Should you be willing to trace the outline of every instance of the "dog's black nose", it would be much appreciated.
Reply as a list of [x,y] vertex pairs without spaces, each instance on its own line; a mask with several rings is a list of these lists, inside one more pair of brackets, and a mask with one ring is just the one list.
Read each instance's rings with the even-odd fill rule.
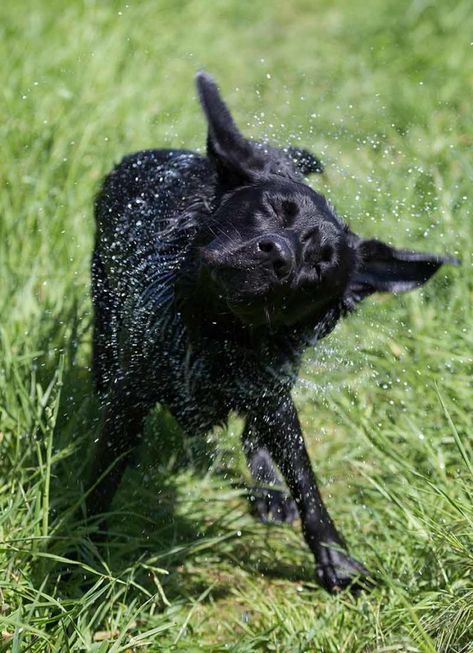
[[293,254],[289,244],[282,238],[276,235],[272,235],[260,239],[257,243],[257,248],[259,253],[263,258],[267,264],[271,266],[279,280],[284,280],[289,276],[293,268]]

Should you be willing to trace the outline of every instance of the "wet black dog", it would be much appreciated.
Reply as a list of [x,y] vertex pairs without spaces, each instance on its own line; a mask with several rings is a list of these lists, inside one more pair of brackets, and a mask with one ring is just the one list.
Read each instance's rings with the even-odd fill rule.
[[[316,577],[327,590],[336,591],[367,575],[366,568],[349,556],[317,489],[291,393],[305,347],[330,333],[338,319],[375,291],[401,292],[417,288],[428,280],[442,264],[456,262],[448,257],[395,249],[379,241],[359,238],[340,220],[327,200],[304,183],[304,175],[320,170],[320,163],[305,150],[280,150],[246,140],[238,130],[211,77],[201,72],[197,77],[198,94],[208,123],[207,157],[184,150],[150,150],[127,156],[107,177],[96,202],[97,235],[93,261],[93,299],[95,311],[94,372],[105,410],[103,430],[97,448],[88,503],[89,515],[106,512],[141,432],[144,419],[156,401],[167,406],[188,434],[205,433],[234,410],[247,419],[242,441],[255,482],[268,488],[257,493],[257,507],[261,516],[291,521],[299,511],[306,540],[316,559]],[[284,494],[274,464],[279,468],[293,498]]]

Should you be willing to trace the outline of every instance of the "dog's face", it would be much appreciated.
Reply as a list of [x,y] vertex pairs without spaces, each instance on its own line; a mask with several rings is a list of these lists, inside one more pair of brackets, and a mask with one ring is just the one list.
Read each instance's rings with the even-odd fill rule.
[[348,231],[324,198],[305,184],[286,179],[277,178],[236,189],[225,197],[213,215],[207,230],[207,243],[200,248],[201,263],[208,271],[211,279],[231,310],[243,321],[257,325],[264,323],[274,326],[295,324],[310,318],[343,294],[355,265],[356,253],[350,244]]
[[[208,121],[208,156],[215,165],[217,186],[215,206],[207,223],[202,226],[196,254],[208,290],[217,295],[242,322],[256,326],[265,324],[270,327],[289,326],[322,318],[329,306],[339,302],[349,309],[366,296],[377,290],[397,292],[409,290],[423,284],[444,262],[455,263],[455,259],[395,249],[379,241],[360,239],[344,225],[326,199],[306,185],[295,160],[284,156],[281,151],[249,142],[240,134],[212,79],[201,72],[196,79],[201,102]],[[304,166],[312,155],[302,150]]]

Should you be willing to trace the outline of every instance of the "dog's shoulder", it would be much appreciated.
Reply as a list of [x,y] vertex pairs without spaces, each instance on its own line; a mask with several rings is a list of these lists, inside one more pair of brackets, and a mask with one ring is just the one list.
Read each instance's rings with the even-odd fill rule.
[[184,240],[188,243],[195,217],[212,196],[215,185],[213,173],[208,158],[189,150],[153,149],[140,151],[125,156],[106,177],[95,201],[95,215],[97,227],[96,247],[101,250],[104,260],[113,255],[113,260],[129,276],[137,265],[150,254],[158,256],[163,255],[167,244],[171,244],[176,254],[177,240]]
[[196,152],[189,150],[161,149],[148,149],[126,155],[112,170],[106,177],[96,199],[96,213],[99,218],[102,213],[110,213],[110,208],[118,208],[139,197],[151,193],[155,196],[158,191],[170,190],[177,183],[182,184],[194,182],[196,184],[209,183],[212,172],[208,159]]

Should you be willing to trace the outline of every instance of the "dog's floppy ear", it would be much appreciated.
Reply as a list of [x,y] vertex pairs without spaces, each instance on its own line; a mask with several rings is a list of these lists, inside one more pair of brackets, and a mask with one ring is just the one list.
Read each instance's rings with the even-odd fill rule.
[[322,162],[314,155],[309,151],[303,148],[301,148],[290,146],[283,150],[288,156],[291,161],[296,168],[298,170],[305,176],[315,173],[324,173],[324,168]]
[[220,95],[217,85],[211,76],[201,70],[196,76],[196,84],[200,101],[208,123],[207,155],[214,162],[220,182],[226,190],[253,182],[264,173],[265,159],[258,154],[258,150],[251,145],[249,141],[244,138],[236,126],[230,113]]
[[426,283],[443,264],[459,265],[458,259],[450,256],[443,256],[408,250],[396,249],[376,239],[364,240],[351,233],[352,239],[352,245],[357,252],[358,265],[348,285],[346,299],[349,305],[353,305],[375,292],[406,292],[417,288]]

